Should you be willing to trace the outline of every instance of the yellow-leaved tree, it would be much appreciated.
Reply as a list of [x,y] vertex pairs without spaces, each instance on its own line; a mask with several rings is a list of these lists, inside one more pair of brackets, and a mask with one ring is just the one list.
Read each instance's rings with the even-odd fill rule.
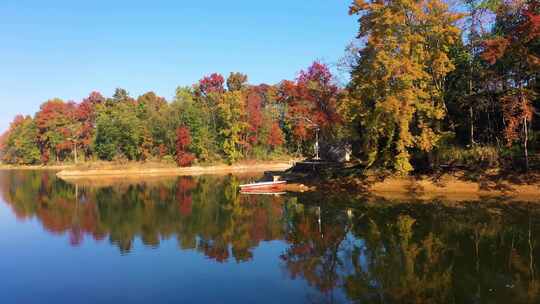
[[356,118],[362,140],[368,166],[377,165],[405,173],[413,169],[410,161],[412,150],[428,152],[436,146],[440,136],[437,124],[444,118],[446,110],[443,97],[445,76],[455,68],[448,56],[450,46],[460,38],[460,31],[454,24],[462,16],[450,12],[446,4],[439,0],[355,0],[350,9],[350,14],[359,15],[359,38],[364,46],[357,50],[356,59],[352,67],[351,81],[349,87],[349,99],[356,99],[347,110],[354,112],[348,116]]

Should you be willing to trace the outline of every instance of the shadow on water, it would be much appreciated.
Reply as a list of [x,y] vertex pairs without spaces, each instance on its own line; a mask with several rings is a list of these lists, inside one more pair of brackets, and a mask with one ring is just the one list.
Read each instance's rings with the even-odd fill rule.
[[68,184],[45,172],[12,171],[0,173],[0,194],[18,219],[36,218],[46,232],[57,235],[66,235],[70,244],[75,247],[92,240],[106,242],[117,248],[121,254],[130,254],[139,238],[144,245],[158,250],[162,240],[175,238],[180,250],[193,250],[218,263],[232,261],[244,263],[258,258],[253,254],[263,241],[280,241],[285,249],[268,264],[278,262],[288,279],[304,280],[318,292],[308,295],[309,302],[406,303],[539,303],[540,287],[538,275],[540,212],[538,207],[518,202],[511,203],[497,200],[464,203],[387,201],[380,199],[371,200],[317,193],[281,196],[243,196],[238,193],[239,178],[234,176],[218,177],[209,176],[176,178],[156,181],[94,187]]

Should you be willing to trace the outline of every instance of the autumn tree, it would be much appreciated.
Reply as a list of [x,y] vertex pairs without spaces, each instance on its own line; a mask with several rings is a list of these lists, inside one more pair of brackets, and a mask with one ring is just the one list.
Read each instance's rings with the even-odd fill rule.
[[176,91],[176,96],[169,108],[170,112],[167,116],[167,138],[175,145],[176,133],[172,134],[170,130],[176,130],[181,126],[189,126],[192,140],[191,147],[192,151],[198,159],[207,161],[212,159],[217,152],[216,138],[217,136],[213,128],[213,121],[216,110],[209,107],[207,103],[201,100],[202,96],[197,96],[193,88],[187,87],[179,87]]
[[532,84],[540,71],[540,4],[535,1],[522,2],[516,1],[502,4],[497,11],[497,17],[493,37],[485,41],[482,57],[493,66],[494,73],[499,76],[503,88],[500,99],[505,123],[504,135],[509,145],[520,139],[523,145],[526,170],[529,169],[528,145],[529,137],[529,130],[534,111],[532,103],[535,93]]
[[286,105],[286,119],[291,133],[288,140],[296,142],[298,149],[305,142],[314,138],[316,129],[321,129],[328,139],[333,126],[340,121],[336,108],[337,97],[339,90],[334,78],[327,65],[315,61],[307,70],[300,71],[299,75],[295,81],[283,81],[280,85],[278,96],[279,100]]
[[456,88],[450,94],[458,95],[460,97],[458,101],[462,109],[467,111],[468,115],[468,124],[469,144],[473,145],[477,143],[475,138],[480,136],[480,128],[475,129],[475,121],[479,120],[478,117],[481,112],[486,112],[486,94],[482,94],[486,85],[484,78],[488,78],[482,65],[480,55],[483,37],[486,32],[488,24],[486,20],[489,15],[492,8],[497,1],[483,0],[462,0],[466,11],[464,26],[465,43],[457,43],[464,47],[455,59],[458,74],[465,83],[463,90]]
[[210,122],[211,129],[213,134],[218,134],[217,116],[216,109],[222,94],[225,92],[224,84],[225,80],[221,74],[213,73],[209,75],[202,78],[194,87],[194,92],[198,103],[200,103],[204,110],[209,113]]
[[220,141],[223,152],[228,162],[234,162],[238,160],[243,156],[242,149],[245,144],[243,140],[247,128],[247,124],[245,118],[245,99],[244,94],[240,91],[233,91],[222,94],[218,106],[219,128]]
[[419,1],[407,0],[399,0],[386,2],[357,0],[351,5],[350,14],[358,15],[360,27],[358,37],[366,41],[365,47],[359,50],[358,60],[353,68],[349,89],[353,97],[359,100],[360,126],[367,158],[366,162],[368,166],[377,162],[383,166],[392,168],[398,172],[410,172],[413,168],[410,161],[413,148],[422,152],[431,151],[441,136],[436,124],[445,116],[443,84],[445,77],[454,67],[448,56],[448,48],[459,39],[459,30],[454,24],[459,16],[449,12],[446,5],[438,0]]
[[0,161],[3,157],[4,151],[7,146],[6,145],[7,139],[9,135],[8,130],[0,135]]
[[15,117],[8,130],[3,136],[4,137],[3,142],[4,146],[1,154],[3,162],[13,164],[30,165],[40,163],[41,159],[37,141],[38,135],[38,130],[34,121],[30,116],[25,116],[19,115]]
[[208,76],[203,77],[199,82],[197,87],[197,91],[202,95],[207,95],[213,93],[222,93],[225,91],[224,87],[224,83],[225,81],[223,76],[217,73],[213,73]]
[[268,145],[269,145],[274,149],[284,144],[284,135],[278,123],[274,122],[272,124],[268,138]]
[[[282,119],[284,112],[283,103],[278,102],[276,93],[277,91],[275,86],[271,86],[264,84],[254,86],[250,86],[243,91],[246,95],[245,116],[247,128],[243,134],[243,138],[244,153],[246,157],[263,158],[267,157],[269,152],[277,147],[284,145],[284,134],[281,128]],[[275,145],[270,144],[269,142],[275,143]],[[278,140],[281,136],[282,141]],[[273,135],[273,139],[269,138]]]
[[143,122],[144,129],[143,132],[143,142],[145,146],[143,149],[143,157],[146,159],[153,155],[163,156],[159,152],[159,147],[165,146],[167,143],[167,127],[168,105],[166,99],[158,96],[153,92],[147,92],[137,98],[137,103],[139,119]]
[[95,134],[96,111],[96,107],[104,103],[106,99],[98,92],[92,92],[79,104],[76,110],[76,118],[80,124],[80,129],[77,133],[77,138],[75,147],[80,146],[83,152],[85,157],[90,157],[92,153],[92,146]]
[[60,161],[65,157],[65,153],[71,153],[74,149],[78,133],[80,128],[80,124],[76,118],[76,104],[73,102],[65,102],[60,99],[52,99],[41,105],[40,110],[35,117],[35,122],[39,132],[38,137],[38,141],[41,151],[42,161],[46,164],[51,156],[55,157],[56,161]]
[[226,81],[228,90],[231,91],[239,91],[245,88],[248,79],[247,75],[237,72],[231,72],[229,76]]
[[250,145],[256,145],[259,139],[259,131],[263,124],[263,98],[260,91],[258,87],[251,87],[247,92],[246,106],[247,118],[248,124],[247,141]]
[[120,88],[116,88],[112,98],[108,99],[107,101],[111,103],[112,102],[132,102],[133,100],[126,89]]
[[191,143],[191,138],[189,128],[182,126],[177,129],[176,154],[176,161],[178,166],[185,167],[190,166],[194,160],[194,156],[189,151],[189,147]]

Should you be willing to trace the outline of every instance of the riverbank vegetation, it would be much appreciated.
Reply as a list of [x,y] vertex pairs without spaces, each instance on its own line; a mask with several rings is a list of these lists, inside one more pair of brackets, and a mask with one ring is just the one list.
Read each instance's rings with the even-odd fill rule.
[[540,167],[538,157],[540,126],[535,118],[538,114],[540,85],[538,81],[540,70],[540,4],[536,1],[509,0],[501,1],[464,0],[458,4],[437,0],[400,0],[383,2],[357,0],[352,3],[349,14],[358,18],[358,36],[348,48],[341,65],[350,72],[350,81],[345,85],[339,85],[327,64],[316,61],[293,80],[284,80],[276,84],[250,84],[247,74],[232,73],[226,78],[216,73],[206,76],[192,86],[178,88],[172,101],[168,101],[152,92],[133,98],[125,89],[117,89],[110,98],[94,91],[79,103],[54,99],[44,102],[35,116],[17,116],[0,140],[2,161],[9,164],[52,164],[93,160],[174,161],[181,167],[203,162],[234,162],[247,159],[270,159],[286,156],[313,156],[313,147],[317,134],[326,147],[351,145],[358,167],[405,174],[451,168],[478,170],[492,169],[526,171]]

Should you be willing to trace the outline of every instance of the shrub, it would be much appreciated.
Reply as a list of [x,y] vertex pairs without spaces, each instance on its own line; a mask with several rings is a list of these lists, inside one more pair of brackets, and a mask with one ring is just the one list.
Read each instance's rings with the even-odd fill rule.
[[435,152],[435,164],[441,165],[464,166],[469,169],[483,169],[500,167],[502,163],[501,155],[499,150],[497,147],[489,146],[474,146],[467,148],[456,146],[440,146]]

